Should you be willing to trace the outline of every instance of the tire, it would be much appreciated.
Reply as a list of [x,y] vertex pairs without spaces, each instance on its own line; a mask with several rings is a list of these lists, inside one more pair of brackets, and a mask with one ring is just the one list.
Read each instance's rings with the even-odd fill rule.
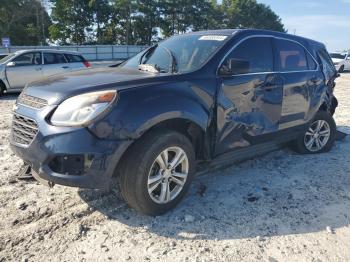
[[322,153],[330,151],[333,145],[335,140],[336,130],[336,125],[334,120],[332,116],[328,112],[324,111],[319,111],[311,122],[307,131],[294,141],[292,143],[292,149],[299,153],[304,154],[313,154]]
[[338,72],[341,73],[343,73],[345,68],[345,66],[343,65],[339,68]]
[[0,97],[3,96],[3,95],[5,91],[5,87],[3,83],[2,84],[0,80]]
[[[193,147],[189,139],[185,136],[177,132],[164,129],[147,134],[134,144],[126,156],[126,162],[119,176],[119,185],[121,193],[123,197],[129,205],[129,206],[146,215],[155,216],[163,214],[174,208],[182,199],[188,190],[194,174],[195,168],[195,155]],[[165,162],[171,163],[175,156],[180,156],[182,151],[185,155],[179,160],[185,159],[177,167],[173,168],[168,165],[168,169],[164,169]],[[161,154],[167,155],[168,161],[163,161]],[[170,193],[164,195],[164,188],[171,191],[165,191]],[[183,178],[185,173],[187,173],[187,177]],[[183,184],[182,188],[179,184]],[[167,153],[164,152],[167,148]],[[172,174],[171,169],[174,169]]]

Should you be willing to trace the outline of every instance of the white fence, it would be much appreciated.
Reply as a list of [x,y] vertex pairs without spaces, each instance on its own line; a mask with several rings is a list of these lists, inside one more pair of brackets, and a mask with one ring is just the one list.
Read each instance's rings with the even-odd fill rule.
[[39,49],[67,50],[70,51],[77,51],[83,55],[86,59],[91,61],[100,60],[124,60],[131,57],[135,55],[146,48],[148,46],[124,45],[95,45],[77,46],[70,46],[13,46],[9,48],[0,47],[0,53],[11,53],[18,50]]

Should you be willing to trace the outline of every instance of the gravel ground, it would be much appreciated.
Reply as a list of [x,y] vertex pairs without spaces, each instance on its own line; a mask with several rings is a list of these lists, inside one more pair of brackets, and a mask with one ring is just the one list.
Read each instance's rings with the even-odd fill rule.
[[[111,193],[93,190],[86,190],[56,186],[52,190],[35,182],[16,181],[15,176],[21,164],[20,160],[12,154],[8,144],[12,106],[17,96],[9,95],[0,99],[0,215],[0,261],[128,261],[257,261],[350,261],[350,137],[336,143],[332,151],[326,154],[302,156],[298,155],[287,149],[274,152],[263,157],[241,163],[220,171],[197,177],[186,199],[173,211],[161,217],[152,218],[143,216],[128,208],[116,190]],[[340,103],[335,118],[339,128],[350,134],[350,73],[339,78],[336,93]]]

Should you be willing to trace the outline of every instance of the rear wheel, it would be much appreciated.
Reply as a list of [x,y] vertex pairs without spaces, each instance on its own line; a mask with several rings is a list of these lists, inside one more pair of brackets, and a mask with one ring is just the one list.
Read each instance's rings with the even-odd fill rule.
[[124,198],[129,205],[138,211],[147,215],[160,215],[174,208],[182,200],[190,185],[195,167],[195,154],[191,143],[187,137],[177,132],[166,130],[161,130],[147,135],[133,145],[130,152],[127,156],[127,162],[123,170],[120,175],[120,189]]
[[296,151],[303,154],[313,154],[317,153],[328,152],[332,147],[334,143],[335,139],[336,129],[336,125],[332,116],[328,113],[324,111],[319,111],[316,115],[311,124],[306,132],[293,142],[292,147]]
[[0,81],[0,96],[2,96],[4,94],[5,90],[6,89],[4,84]]

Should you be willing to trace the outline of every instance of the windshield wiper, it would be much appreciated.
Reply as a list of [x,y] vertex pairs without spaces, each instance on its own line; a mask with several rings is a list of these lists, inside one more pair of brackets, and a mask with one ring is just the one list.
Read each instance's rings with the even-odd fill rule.
[[165,47],[163,47],[169,55],[171,57],[172,61],[171,72],[173,73],[177,72],[177,68],[178,66],[176,58],[171,50]]
[[139,70],[153,73],[159,73],[160,71],[159,67],[157,65],[151,64],[140,64],[138,67]]

